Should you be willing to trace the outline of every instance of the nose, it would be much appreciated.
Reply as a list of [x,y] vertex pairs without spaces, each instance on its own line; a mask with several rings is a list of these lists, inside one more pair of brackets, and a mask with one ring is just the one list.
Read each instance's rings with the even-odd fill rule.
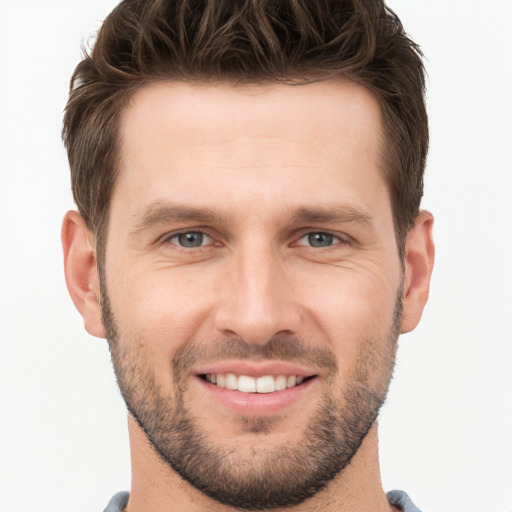
[[293,291],[293,284],[282,258],[270,248],[260,249],[248,247],[233,256],[223,277],[222,289],[215,312],[215,326],[224,336],[239,337],[251,344],[264,344],[274,336],[286,334],[296,334],[302,321],[301,310]]

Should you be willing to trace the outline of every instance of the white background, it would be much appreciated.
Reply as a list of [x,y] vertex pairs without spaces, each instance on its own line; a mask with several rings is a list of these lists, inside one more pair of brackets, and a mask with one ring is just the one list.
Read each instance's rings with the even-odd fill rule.
[[[428,59],[431,142],[424,206],[436,214],[437,259],[430,301],[419,329],[402,338],[396,375],[381,420],[381,457],[384,488],[404,488],[425,512],[512,512],[512,204],[512,0],[389,0],[411,35],[421,44]],[[101,511],[113,493],[130,487],[126,413],[114,381],[105,341],[88,337],[65,289],[59,236],[62,215],[72,204],[66,156],[60,140],[61,119],[70,75],[80,56],[80,47],[114,5],[114,0],[0,0],[0,512],[74,512]]]

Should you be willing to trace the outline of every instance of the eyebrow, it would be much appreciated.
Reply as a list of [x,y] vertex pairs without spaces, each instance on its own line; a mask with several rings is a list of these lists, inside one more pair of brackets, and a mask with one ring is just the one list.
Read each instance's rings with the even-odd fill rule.
[[351,205],[344,205],[340,206],[326,207],[321,209],[301,208],[292,214],[292,222],[297,223],[357,223],[364,224],[370,227],[374,225],[372,217],[369,213],[361,208]]
[[[167,202],[162,199],[151,204],[141,215],[137,216],[131,233],[136,234],[154,226],[185,222],[194,222],[206,224],[224,222],[224,218],[217,212],[210,209],[196,208]],[[370,227],[374,225],[371,215],[361,208],[351,205],[338,206],[319,208],[300,208],[291,213],[290,220],[292,224],[313,223],[357,223],[364,224]]]
[[221,216],[213,210],[183,206],[162,201],[157,201],[149,206],[141,215],[136,218],[132,231],[132,235],[157,225],[162,225],[177,222],[192,222],[207,223],[218,222],[222,220]]

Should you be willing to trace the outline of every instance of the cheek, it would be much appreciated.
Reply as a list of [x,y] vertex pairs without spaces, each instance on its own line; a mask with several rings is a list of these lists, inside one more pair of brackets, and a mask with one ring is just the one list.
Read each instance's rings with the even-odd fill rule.
[[[224,289],[229,279],[223,265],[211,265],[171,268],[155,265],[127,264],[109,269],[107,284],[112,307],[123,338],[136,339],[145,344],[148,356],[158,364],[164,359],[167,365],[181,345],[195,338],[205,341],[212,340],[220,335],[215,329],[214,315],[224,299],[235,293]],[[362,343],[368,340],[379,340],[386,336],[391,328],[400,273],[368,261],[365,265],[354,265],[345,268],[323,265],[311,265],[283,266],[283,278],[276,293],[301,311],[302,324],[290,326],[292,331],[316,344],[327,346],[337,357],[340,367],[350,368],[359,354]]]
[[119,272],[120,279],[109,279],[108,290],[111,306],[118,329],[120,343],[132,365],[140,370],[143,375],[151,375],[163,395],[173,396],[175,392],[173,381],[173,359],[180,348],[190,340],[198,336],[198,328],[204,324],[206,316],[201,301],[201,294],[193,293],[195,286],[188,280],[167,280],[164,273],[135,273],[132,268],[130,273],[123,276]]
[[361,352],[368,349],[369,344],[385,348],[393,326],[397,294],[399,290],[399,278],[386,280],[382,274],[372,274],[361,272],[340,272],[332,273],[329,280],[310,279],[308,283],[307,290],[303,290],[304,304],[307,317],[317,336],[326,341],[337,358],[341,374],[351,372],[356,365],[355,361],[361,357]]
[[131,337],[136,336],[150,345],[154,353],[175,352],[183,342],[196,336],[198,327],[204,324],[208,309],[208,297],[211,297],[212,290],[205,279],[198,279],[186,272],[178,269],[145,270],[132,266],[129,272],[119,272],[117,278],[109,279],[109,296],[121,332]]

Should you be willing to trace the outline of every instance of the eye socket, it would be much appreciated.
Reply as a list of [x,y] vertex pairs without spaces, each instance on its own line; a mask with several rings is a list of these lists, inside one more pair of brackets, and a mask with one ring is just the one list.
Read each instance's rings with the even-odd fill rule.
[[335,244],[342,243],[343,241],[341,238],[332,234],[323,232],[312,232],[304,236],[299,239],[296,245],[307,246],[317,248],[321,248],[330,247]]
[[173,244],[178,245],[184,248],[197,248],[212,243],[213,239],[209,236],[202,232],[196,231],[189,231],[176,234],[168,238],[166,242]]
[[[212,243],[213,239],[208,235],[200,231],[190,231],[186,232],[178,233],[167,238],[166,242],[185,248],[198,248]],[[329,233],[323,232],[312,232],[305,235],[298,240],[296,245],[304,246],[308,246],[316,248],[323,248],[330,247],[336,244],[342,243],[345,241],[338,236]]]

